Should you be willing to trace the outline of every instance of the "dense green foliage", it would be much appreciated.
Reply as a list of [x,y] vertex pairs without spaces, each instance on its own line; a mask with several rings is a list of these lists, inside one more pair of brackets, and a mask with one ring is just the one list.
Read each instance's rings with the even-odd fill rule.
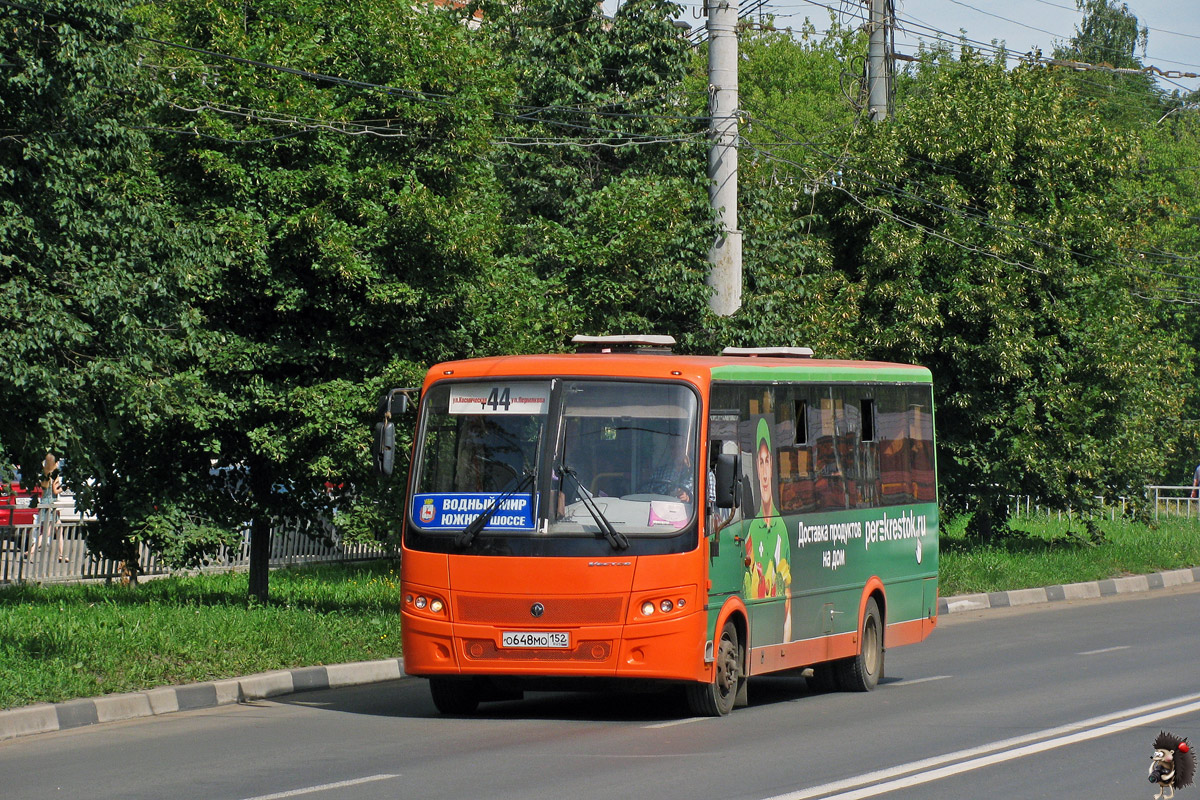
[[[275,517],[318,513],[345,499],[347,488],[371,483],[364,437],[375,398],[390,382],[416,383],[421,364],[471,349],[470,321],[463,311],[471,286],[492,262],[500,212],[492,166],[477,156],[489,148],[494,115],[511,90],[494,54],[449,14],[421,12],[404,3],[259,3],[232,8],[226,3],[188,1],[141,8],[152,37],[144,58],[172,77],[157,115],[164,180],[185,215],[214,233],[219,244],[211,254],[222,267],[216,284],[197,301],[210,347],[206,355],[205,446],[193,454],[228,467],[224,509],[208,507],[223,519],[254,519],[254,552],[266,552],[265,532]],[[251,572],[265,582],[265,563]]]
[[1139,147],[1135,136],[1105,128],[1096,117],[1066,114],[1071,94],[1047,69],[982,62],[968,52],[960,60],[921,68],[932,74],[916,76],[921,92],[910,97],[896,125],[878,129],[865,158],[848,172],[847,193],[852,199],[834,219],[843,271],[858,271],[865,283],[857,332],[865,352],[924,363],[937,375],[943,490],[956,495],[985,493],[984,486],[1047,498],[1065,507],[1082,508],[1092,497],[1106,493],[1139,496],[1148,476],[1159,474],[1178,433],[1160,422],[1181,415],[1184,397],[1180,384],[1190,367],[1178,335],[1163,326],[1154,306],[1139,296],[1139,267],[1131,263],[1124,230],[1141,222],[1121,200],[1120,186],[1135,172]]
[[707,316],[706,253],[713,236],[705,185],[705,120],[679,118],[685,100],[683,80],[691,60],[686,42],[670,19],[675,7],[662,0],[635,0],[621,4],[611,21],[600,16],[592,0],[536,0],[530,3],[484,3],[482,36],[511,68],[518,88],[511,111],[500,120],[500,139],[493,157],[508,200],[505,236],[494,275],[479,288],[479,337],[485,352],[556,351],[575,333],[670,331],[680,337],[703,329]]
[[[141,517],[152,502],[171,503],[182,478],[170,451],[190,427],[192,401],[204,380],[195,368],[200,314],[193,299],[207,291],[213,274],[203,256],[205,238],[183,221],[148,156],[150,144],[142,128],[145,107],[156,91],[136,65],[126,5],[118,0],[50,3],[35,12],[19,6],[0,6],[0,21],[5,31],[0,76],[0,351],[5,354],[7,379],[0,382],[0,406],[6,413],[0,440],[0,467],[23,462],[29,480],[47,447],[67,456],[69,485],[96,503],[119,554],[131,530],[130,519]],[[148,483],[156,487],[151,501]]]
[[[670,20],[677,9],[661,0],[627,1],[610,20],[587,0],[418,7],[390,1],[54,0],[38,7],[0,5],[6,36],[0,55],[0,346],[13,368],[1,388],[0,466],[36,463],[44,447],[66,451],[69,479],[101,516],[93,547],[127,557],[131,540],[147,540],[178,564],[197,563],[243,522],[254,520],[254,552],[263,555],[272,518],[338,513],[347,536],[388,536],[398,520],[403,481],[381,482],[371,473],[369,434],[376,398],[386,386],[413,385],[434,361],[483,354],[561,349],[571,333],[672,332],[686,350],[710,352],[725,344],[808,344],[821,354],[922,362],[935,373],[944,494],[979,497],[976,527],[1002,531],[997,493],[1020,490],[1062,508],[1086,506],[1095,495],[1136,495],[1144,482],[1178,482],[1198,440],[1197,317],[1200,130],[1193,109],[1140,75],[1018,66],[965,49],[928,52],[897,84],[895,117],[873,125],[863,119],[856,68],[866,44],[857,30],[743,31],[741,193],[745,286],[742,311],[724,320],[708,311],[705,255],[716,232],[705,189],[707,86],[702,55]],[[1085,0],[1083,23],[1057,56],[1135,70],[1148,33],[1123,4]],[[258,558],[253,593],[265,598],[265,562]]]

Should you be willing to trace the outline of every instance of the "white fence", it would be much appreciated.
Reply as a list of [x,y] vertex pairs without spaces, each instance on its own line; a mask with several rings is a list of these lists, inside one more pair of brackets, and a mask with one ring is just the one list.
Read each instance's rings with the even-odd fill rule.
[[[24,582],[68,582],[122,578],[122,565],[116,561],[98,558],[88,553],[80,522],[61,522],[54,537],[42,537],[29,555],[36,534],[34,526],[16,526],[0,530],[0,584]],[[270,566],[275,567],[324,562],[340,562],[392,557],[398,554],[393,548],[377,544],[370,545],[342,543],[330,526],[315,537],[290,526],[279,526],[272,530]],[[249,563],[249,532],[247,528],[239,546],[219,552],[202,571],[229,571],[247,567]],[[139,562],[142,575],[165,575],[171,572],[144,543],[140,548]]]
[[1084,512],[1054,508],[1041,505],[1039,499],[1026,495],[1008,495],[1011,517],[1030,516],[1039,516],[1054,517],[1059,520],[1086,519],[1107,519],[1114,520],[1125,516],[1130,506],[1130,498],[1122,496],[1111,502],[1100,496],[1095,496],[1096,506],[1095,510]]
[[1161,516],[1192,518],[1200,520],[1200,499],[1196,495],[1196,488],[1191,486],[1147,486],[1147,499],[1152,499],[1154,506],[1154,515],[1157,520]]
[[[1114,520],[1127,516],[1139,502],[1143,501],[1152,505],[1154,518],[1180,518],[1200,520],[1200,497],[1195,496],[1196,486],[1146,485],[1143,498],[1119,496],[1111,500],[1096,495],[1094,507],[1084,512],[1077,510],[1064,510],[1043,505],[1038,498],[1028,495],[1007,494],[1007,506],[1011,517],[1025,517],[1040,516],[1062,520],[1105,519]],[[968,501],[964,506],[967,511],[971,511],[971,505]]]

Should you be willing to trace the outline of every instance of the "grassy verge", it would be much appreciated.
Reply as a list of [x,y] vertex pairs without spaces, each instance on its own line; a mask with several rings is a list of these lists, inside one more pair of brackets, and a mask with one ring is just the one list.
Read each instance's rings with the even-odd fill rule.
[[1105,539],[1095,546],[1082,543],[1070,534],[1080,532],[1080,525],[1037,516],[1016,518],[1011,525],[1024,535],[1008,538],[997,544],[984,544],[969,540],[964,534],[967,518],[958,518],[943,527],[939,555],[939,589],[942,596],[1044,586],[1096,580],[1200,565],[1200,522],[1174,519],[1150,526],[1122,520],[1101,522],[1099,526]]
[[246,574],[207,575],[147,581],[132,589],[118,585],[16,586],[0,590],[0,708],[139,690],[157,686],[197,682],[284,668],[386,658],[400,656],[398,568],[387,562],[325,566],[272,572],[270,604],[248,603]]
[[[243,675],[274,669],[400,657],[398,575],[394,563],[374,562],[369,564],[324,566],[272,572],[270,604],[247,603],[247,579],[244,573],[150,580],[135,588],[102,585],[6,587],[0,594],[0,709]],[[941,596],[1077,582],[1200,565],[1200,522],[1170,521],[1151,527],[1121,521],[1101,523],[1106,541],[1091,547],[1070,539],[1067,524],[1041,518],[1016,520],[1015,526],[1027,535],[988,546],[967,540],[963,532],[966,520],[960,518],[943,528],[940,560]]]

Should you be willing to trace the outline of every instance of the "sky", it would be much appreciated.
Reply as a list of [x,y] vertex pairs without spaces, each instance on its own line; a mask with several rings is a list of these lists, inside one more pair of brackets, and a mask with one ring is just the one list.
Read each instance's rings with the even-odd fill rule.
[[[956,42],[963,31],[968,39],[986,45],[1002,39],[1011,53],[1025,53],[1038,46],[1046,56],[1051,55],[1056,44],[1071,39],[1082,17],[1073,0],[894,0],[899,25],[895,37],[897,53],[915,53],[921,40],[934,41],[941,30],[944,38]],[[1138,53],[1144,64],[1168,71],[1200,73],[1200,0],[1122,0],[1149,31],[1146,54]],[[826,30],[831,9],[846,23],[863,14],[866,6],[859,0],[764,0],[738,0],[742,14],[761,5],[761,13],[775,16],[777,27],[800,27],[807,16],[819,30]],[[682,19],[695,27],[703,27],[703,0],[684,0]],[[1192,91],[1200,88],[1200,78],[1159,79],[1159,84],[1165,91]],[[605,0],[604,7],[610,14],[619,0]]]
[[[1008,50],[1021,54],[1039,46],[1045,55],[1051,55],[1055,44],[1069,39],[1082,19],[1082,13],[1076,10],[1073,0],[895,0],[899,29],[896,34],[896,50],[904,54],[915,51],[918,44],[917,34],[931,34],[926,26],[948,32],[955,39],[962,28],[969,39],[989,44],[993,39],[1006,41]],[[1146,54],[1137,53],[1143,64],[1167,71],[1200,73],[1200,3],[1195,0],[1123,0],[1142,26],[1149,27]],[[1191,91],[1200,88],[1200,78],[1160,79],[1158,84],[1165,90]],[[792,6],[811,5],[805,0],[780,0]],[[819,14],[829,14],[824,8],[814,8]]]

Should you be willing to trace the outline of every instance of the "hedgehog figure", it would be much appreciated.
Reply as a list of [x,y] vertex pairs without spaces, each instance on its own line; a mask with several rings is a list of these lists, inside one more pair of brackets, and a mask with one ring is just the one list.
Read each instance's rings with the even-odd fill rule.
[[1153,745],[1154,751],[1149,772],[1149,782],[1159,785],[1159,791],[1154,800],[1170,800],[1174,795],[1175,788],[1182,788],[1191,784],[1195,773],[1195,757],[1186,738],[1181,738],[1161,730]]

